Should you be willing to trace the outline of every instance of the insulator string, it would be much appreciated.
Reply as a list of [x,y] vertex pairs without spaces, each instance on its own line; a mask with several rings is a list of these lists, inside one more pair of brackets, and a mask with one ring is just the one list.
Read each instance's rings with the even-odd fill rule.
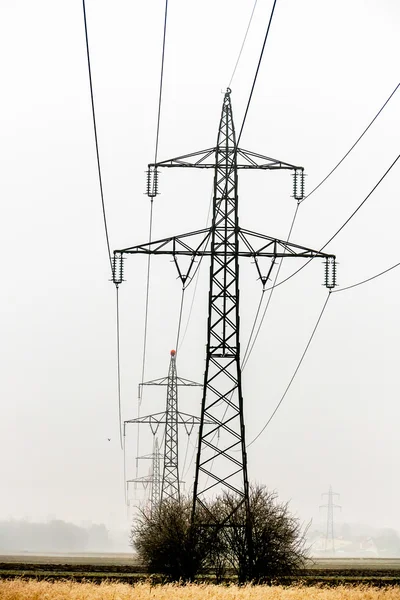
[[[353,212],[350,216],[341,226],[331,237],[319,250],[320,253],[342,230],[350,221],[370,197],[382,182],[396,163],[400,157],[399,154],[384,174],[374,186],[368,194],[364,199]],[[313,261],[315,257],[312,257],[307,261],[298,269],[281,281],[266,289],[268,291],[275,288],[280,286],[290,280],[305,268],[309,264]]]

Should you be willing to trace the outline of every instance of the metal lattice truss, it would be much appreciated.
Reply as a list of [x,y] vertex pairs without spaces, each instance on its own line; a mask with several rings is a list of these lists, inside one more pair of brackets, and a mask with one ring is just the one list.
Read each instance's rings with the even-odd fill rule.
[[[238,227],[236,232],[231,231],[232,236],[237,234],[238,240],[238,249],[229,245],[225,248],[222,244],[212,249],[210,244],[213,232],[212,227],[162,239],[156,241],[114,251],[114,263],[119,265],[125,254],[152,254],[172,256],[180,278],[183,283],[194,276],[198,260],[203,257],[217,257],[226,256],[232,258],[236,256],[250,258],[254,261],[260,280],[265,284],[271,277],[272,270],[277,259],[290,258],[306,258],[310,259],[319,257],[324,259],[329,266],[334,259],[334,255],[313,249]],[[267,268],[264,272],[260,259],[267,258],[272,259]],[[181,259],[186,256],[186,261]]]
[[[211,257],[206,360],[194,486],[193,519],[198,505],[206,506],[207,497],[221,491],[233,491],[239,500],[233,512],[244,502],[247,516],[247,539],[250,550],[251,542],[251,530],[249,506],[249,485],[248,481],[240,358],[239,327],[239,259],[245,256],[254,260],[263,286],[270,277],[273,265],[279,258],[323,258],[326,262],[326,287],[335,286],[334,276],[330,276],[329,270],[335,259],[333,255],[241,228],[238,219],[238,170],[243,169],[277,170],[285,168],[294,172],[294,196],[298,201],[303,197],[304,183],[302,167],[238,148],[236,143],[229,88],[224,97],[216,147],[184,155],[148,166],[148,193],[151,198],[157,193],[158,169],[162,167],[207,168],[214,170],[212,227],[114,251],[114,282],[118,285],[122,280],[124,256],[130,254],[152,254],[172,256],[183,284],[195,274],[197,262],[203,257]],[[261,266],[261,259],[269,259],[265,272]],[[230,526],[229,517],[216,526]]]
[[176,363],[176,355],[174,350],[171,355],[167,384],[166,419],[165,436],[164,459],[161,499],[180,499],[179,471],[178,458],[178,393]]
[[165,411],[132,419],[124,422],[124,430],[127,423],[148,424],[155,437],[161,425],[165,425],[163,461],[163,470],[160,495],[161,499],[180,499],[180,486],[178,452],[179,448],[178,439],[178,432],[179,426],[183,426],[188,436],[192,433],[194,427],[200,425],[200,417],[178,411],[178,387],[200,387],[202,384],[177,376],[176,353],[173,349],[170,354],[170,363],[167,377],[160,378],[139,384],[139,398],[141,398],[142,387],[151,385],[167,387],[166,407]]
[[145,490],[150,486],[150,510],[153,511],[159,506],[161,497],[161,488],[160,465],[161,459],[158,438],[154,435],[153,448],[153,453],[142,456],[136,458],[139,460],[151,460],[152,462],[150,471],[148,475],[127,480],[126,484],[127,486],[127,496],[129,491],[129,484],[132,483],[136,484],[141,484]]
[[[149,424],[153,434],[157,434],[160,425],[167,425],[166,411],[160,412],[124,421],[124,425],[134,423],[138,423]],[[177,416],[178,425],[183,425],[188,436],[192,433],[194,426],[199,425],[200,423],[200,417],[192,415],[179,411]]]

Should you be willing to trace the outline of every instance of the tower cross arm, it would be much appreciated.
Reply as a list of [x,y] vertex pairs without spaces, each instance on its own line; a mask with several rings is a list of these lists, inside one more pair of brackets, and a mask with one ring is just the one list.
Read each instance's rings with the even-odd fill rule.
[[183,155],[155,163],[150,163],[148,166],[150,170],[156,169],[160,167],[175,167],[198,168],[215,168],[215,160],[209,161],[206,160],[217,152],[215,147],[206,149]]
[[[324,258],[326,262],[333,261],[333,267],[326,267],[327,270],[333,268],[333,282],[331,287],[335,286],[335,255],[327,253],[297,244],[238,227],[231,228],[238,236],[238,248],[232,245],[219,248],[211,248],[210,242],[213,232],[218,233],[218,226],[196,231],[114,251],[113,270],[113,282],[118,285],[123,281],[123,259],[125,254],[147,254],[168,255],[172,257],[183,285],[190,281],[196,271],[197,259],[207,256],[212,257],[242,257],[253,258],[257,264],[257,259],[264,257],[275,259],[282,258]],[[165,385],[164,380],[156,381],[147,384]],[[178,257],[187,257],[185,266]],[[263,279],[263,275],[259,272],[260,278]]]
[[202,255],[211,235],[211,228],[207,228],[175,236],[165,238],[148,243],[141,244],[134,246],[128,247],[114,251],[114,255],[133,254],[165,254]]
[[[125,424],[140,423],[146,423],[152,425],[161,425],[166,423],[166,414],[167,413],[163,412],[153,414],[124,421]],[[200,417],[179,411],[177,413],[177,423],[180,425],[198,425],[200,422]],[[212,421],[208,420],[204,421],[208,424],[212,424]]]
[[284,169],[298,171],[303,171],[303,167],[299,166],[277,159],[266,156],[250,151],[239,148],[237,150],[237,169],[254,169],[269,170]]
[[[162,377],[164,378],[160,378],[152,380],[139,384],[139,387],[147,385],[151,385],[164,386],[168,385],[168,377]],[[177,381],[177,385],[186,386],[186,387],[191,386],[198,386],[202,387],[201,383],[196,382],[177,376],[176,381]]]
[[327,253],[287,241],[283,240],[245,229],[240,229],[239,236],[241,243],[241,249],[238,254],[242,256],[258,257],[287,258],[294,257],[313,258],[318,257],[336,259],[335,255]]
[[[270,157],[251,151],[239,148],[233,145],[225,149],[225,153],[233,158],[235,154],[235,167],[239,169],[255,169],[268,170],[285,169],[297,171],[303,171],[303,167]],[[150,171],[163,167],[171,168],[174,167],[199,168],[215,168],[216,160],[214,156],[219,148],[210,148],[202,150],[149,164],[148,167]],[[214,157],[210,162],[210,157]]]
[[269,257],[309,257],[335,258],[335,255],[269,236],[239,227],[237,228],[240,244],[239,250],[232,248],[217,250],[208,249],[208,242],[212,233],[212,229],[208,228],[185,234],[171,237],[114,251],[114,255],[121,256],[125,254],[149,254],[198,257],[222,254],[231,256],[236,255],[244,257],[264,256]]

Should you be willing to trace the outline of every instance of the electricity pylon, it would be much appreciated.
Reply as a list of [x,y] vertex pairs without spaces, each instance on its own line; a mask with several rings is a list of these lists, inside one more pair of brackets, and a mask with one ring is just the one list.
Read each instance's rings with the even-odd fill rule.
[[[228,88],[224,96],[216,146],[149,165],[147,181],[147,192],[152,201],[158,192],[158,168],[191,168],[214,169],[214,186],[212,220],[212,227],[114,251],[113,280],[117,286],[123,281],[123,259],[126,254],[152,254],[172,256],[183,286],[195,271],[195,262],[200,257],[209,256],[211,260],[210,273],[206,358],[193,498],[192,520],[196,520],[197,506],[206,507],[207,494],[222,490],[234,493],[239,499],[231,514],[216,523],[216,527],[234,526],[231,518],[238,508],[244,504],[246,515],[246,537],[248,548],[250,575],[252,562],[252,541],[241,373],[239,329],[239,257],[252,258],[263,287],[267,283],[277,258],[324,258],[326,262],[325,285],[330,288],[335,286],[335,256],[239,227],[238,208],[238,173],[239,169],[290,170],[294,172],[294,197],[299,202],[304,196],[304,171],[301,167],[239,148],[236,141],[230,95],[232,91]],[[260,261],[262,257],[272,259],[265,272]],[[206,421],[214,423],[211,427],[205,427]],[[180,262],[180,257],[187,257],[185,263]]]
[[176,365],[176,351],[171,349],[168,376],[139,384],[139,397],[141,397],[141,387],[153,385],[167,387],[166,409],[162,412],[125,421],[124,426],[128,423],[148,423],[154,436],[158,432],[159,425],[165,424],[165,435],[163,459],[163,471],[161,485],[160,499],[180,499],[180,487],[178,453],[178,428],[182,424],[189,436],[195,425],[200,425],[200,417],[178,411],[178,386],[190,387],[202,385],[178,376]]
[[128,493],[129,483],[142,484],[145,489],[150,485],[150,509],[152,513],[159,505],[161,498],[161,488],[160,465],[160,452],[158,439],[154,434],[153,451],[151,454],[139,457],[137,459],[148,459],[152,461],[152,464],[150,472],[148,476],[140,477],[128,480],[126,483]]
[[327,509],[327,519],[325,539],[325,551],[329,551],[335,552],[334,539],[334,509],[336,508],[341,509],[341,506],[334,504],[334,496],[337,496],[339,499],[339,494],[332,491],[332,486],[329,486],[329,490],[327,493],[323,493],[321,497],[328,496],[328,503],[319,507]]

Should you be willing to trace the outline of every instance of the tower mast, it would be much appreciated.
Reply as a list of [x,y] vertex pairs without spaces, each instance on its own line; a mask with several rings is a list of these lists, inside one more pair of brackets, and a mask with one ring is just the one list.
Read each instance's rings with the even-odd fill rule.
[[168,375],[167,390],[166,412],[165,417],[166,422],[165,431],[164,462],[163,469],[161,499],[170,498],[180,500],[180,494],[178,455],[178,391],[176,361],[176,351],[171,349],[171,355]]
[[[246,514],[249,515],[249,490],[241,378],[239,328],[239,238],[237,148],[229,90],[224,97],[215,153],[214,187],[210,253],[211,257],[206,357],[200,427],[194,487],[194,511],[197,503],[204,505],[205,494],[222,485],[239,496],[239,505],[245,502]],[[210,420],[215,424],[206,431],[204,427],[204,419]]]
[[[123,280],[123,260],[126,254],[155,254],[172,256],[184,288],[196,270],[196,259],[209,255],[211,261],[208,311],[207,349],[194,488],[192,519],[196,519],[197,507],[206,507],[206,498],[220,490],[234,493],[237,501],[229,515],[224,515],[223,520],[215,523],[216,527],[233,526],[233,516],[244,503],[246,515],[246,540],[249,558],[248,572],[251,572],[251,553],[252,539],[249,504],[249,491],[241,377],[239,327],[239,257],[250,257],[255,264],[259,278],[264,288],[269,278],[277,258],[324,258],[326,263],[325,286],[332,289],[336,284],[335,256],[239,227],[238,215],[238,169],[291,170],[294,174],[294,197],[299,202],[304,196],[303,168],[283,161],[239,148],[236,142],[231,103],[231,91],[228,87],[224,97],[216,146],[148,165],[147,192],[152,199],[158,192],[158,168],[192,168],[211,169],[215,172],[212,227],[114,251],[113,281],[118,286]],[[270,258],[271,262],[266,272],[262,271],[259,258]],[[186,257],[185,267],[180,261],[180,257]]]
[[330,484],[328,493],[323,493],[321,497],[328,496],[328,503],[319,507],[327,509],[327,518],[325,540],[325,551],[329,551],[335,552],[334,537],[334,509],[336,508],[341,509],[341,506],[334,504],[334,498],[336,495],[339,499],[339,494],[332,491],[332,487]]
[[[125,421],[124,427],[130,423],[149,424],[154,437],[158,431],[160,425],[165,425],[164,448],[162,457],[163,465],[159,496],[160,500],[171,499],[180,501],[180,486],[178,452],[179,442],[178,434],[179,426],[184,426],[187,436],[191,434],[194,427],[200,425],[200,417],[178,411],[178,387],[201,387],[202,384],[177,376],[176,351],[171,349],[168,376],[142,383],[138,386],[165,386],[167,390],[165,411]],[[139,395],[141,398],[141,392],[139,388]]]

